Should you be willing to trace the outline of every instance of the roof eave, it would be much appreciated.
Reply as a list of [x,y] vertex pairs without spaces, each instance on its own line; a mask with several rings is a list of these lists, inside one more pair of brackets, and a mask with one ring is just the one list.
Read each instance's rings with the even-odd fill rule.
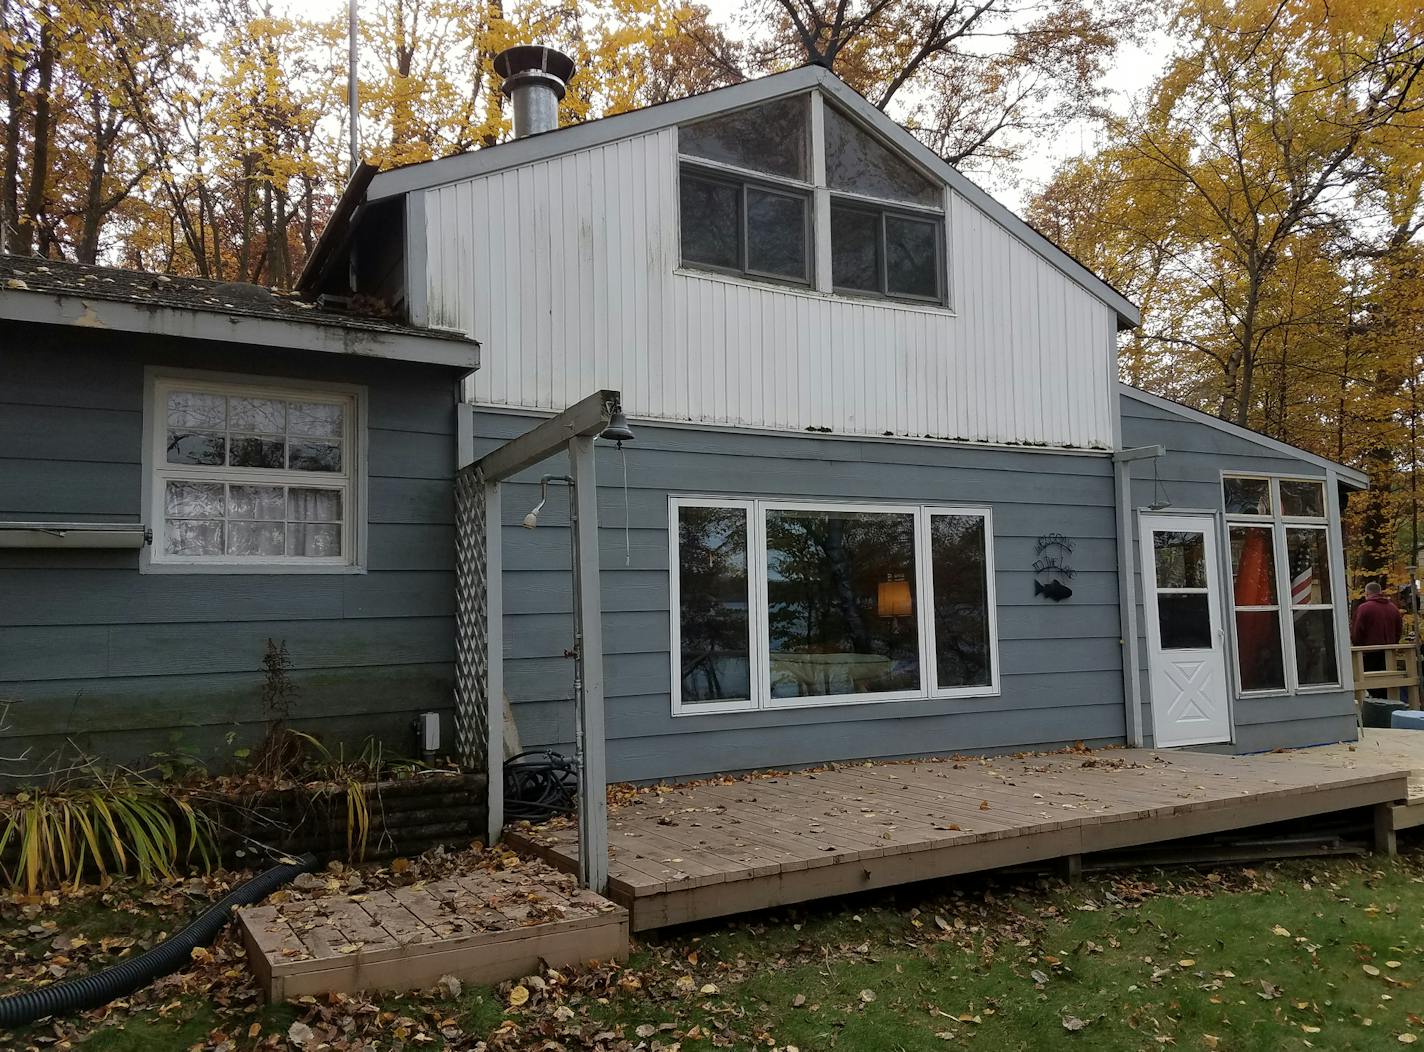
[[26,290],[0,289],[0,318],[39,324],[241,344],[263,347],[367,357],[444,366],[469,372],[479,368],[479,344],[472,340],[361,328],[235,313],[203,311],[153,304]]
[[1135,399],[1141,402],[1216,429],[1245,441],[1249,441],[1279,454],[1312,464],[1334,474],[1342,484],[1361,491],[1369,488],[1369,478],[1362,472],[1295,446],[1166,398],[1148,393],[1125,383],[1119,383],[1119,393]]

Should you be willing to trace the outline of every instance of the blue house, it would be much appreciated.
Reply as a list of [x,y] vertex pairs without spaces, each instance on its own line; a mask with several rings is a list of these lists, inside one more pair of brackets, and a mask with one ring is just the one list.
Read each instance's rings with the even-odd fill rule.
[[[848,759],[1121,742],[1245,751],[1354,738],[1339,510],[1361,473],[1118,383],[1116,335],[1138,323],[1138,308],[1008,211],[824,68],[807,67],[607,119],[554,128],[554,104],[567,64],[529,48],[534,78],[512,78],[517,139],[491,148],[359,178],[322,242],[330,265],[308,277],[308,292],[362,293],[347,280],[372,253],[401,259],[410,320],[463,332],[484,347],[484,367],[467,381],[470,463],[600,389],[620,391],[637,440],[597,452],[608,776],[648,780]],[[503,484],[500,565],[488,569],[500,598],[487,652],[524,747],[573,747],[569,542],[557,510],[542,509],[535,530],[519,528],[554,460]]]
[[[456,648],[453,484],[459,470],[600,391],[619,391],[637,438],[595,450],[608,777],[650,780],[839,760],[1128,742],[1249,751],[1354,738],[1339,509],[1361,473],[1118,383],[1116,337],[1139,322],[1137,307],[1029,227],[824,68],[807,67],[623,115],[561,128],[538,122],[570,69],[534,48],[539,77],[510,77],[519,137],[495,147],[387,172],[359,171],[302,278],[309,302],[385,302],[391,317],[373,320],[288,301],[248,306],[216,287],[10,260],[1,286],[0,549],[0,697],[12,698],[10,735],[37,744],[82,734],[132,753],[195,739],[210,753],[255,720],[263,641],[286,638],[311,718],[328,734],[405,741],[413,712],[451,712]],[[575,740],[572,589],[566,496],[539,483],[569,470],[558,456],[501,484],[494,563],[469,598],[467,652],[488,685],[480,702],[497,732],[505,696],[522,745],[571,751]],[[54,522],[98,523],[129,547],[106,550]]]
[[9,256],[0,258],[0,670],[1,755],[28,758],[5,772],[44,771],[57,749],[134,763],[160,752],[225,767],[263,734],[262,667],[269,640],[287,647],[293,685],[292,724],[335,744],[376,736],[412,753],[411,719],[418,713],[448,711],[453,679],[453,479],[459,382],[478,365],[478,346],[468,338],[303,302],[248,285],[185,279]]

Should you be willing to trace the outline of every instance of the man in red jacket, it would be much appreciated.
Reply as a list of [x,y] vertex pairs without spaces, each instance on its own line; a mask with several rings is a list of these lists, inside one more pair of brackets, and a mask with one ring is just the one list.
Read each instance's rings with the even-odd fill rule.
[[[1403,628],[1402,613],[1385,594],[1378,582],[1370,581],[1365,588],[1365,598],[1356,608],[1351,627],[1351,641],[1354,646],[1394,645],[1400,641]],[[1383,670],[1385,666],[1385,652],[1370,652],[1363,655],[1363,668],[1367,671]],[[1370,688],[1369,693],[1371,697],[1386,698],[1389,692],[1382,688]]]

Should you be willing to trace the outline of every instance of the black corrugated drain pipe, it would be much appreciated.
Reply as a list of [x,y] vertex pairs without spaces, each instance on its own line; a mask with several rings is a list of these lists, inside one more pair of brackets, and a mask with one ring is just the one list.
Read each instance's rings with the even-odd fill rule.
[[293,862],[279,864],[240,885],[170,938],[136,957],[99,972],[9,997],[0,998],[0,1028],[19,1026],[44,1017],[60,1015],[102,1006],[117,998],[130,994],[155,980],[188,965],[193,948],[209,945],[230,920],[234,906],[255,904],[300,874],[316,869],[317,859],[313,854],[304,854]]

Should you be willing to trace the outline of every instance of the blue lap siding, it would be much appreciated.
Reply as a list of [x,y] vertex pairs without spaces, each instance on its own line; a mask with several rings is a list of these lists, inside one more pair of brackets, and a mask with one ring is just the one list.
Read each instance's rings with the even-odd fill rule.
[[[847,759],[1045,747],[1080,741],[1119,741],[1124,736],[1111,466],[1107,457],[945,445],[788,436],[636,424],[637,440],[625,446],[628,488],[625,499],[621,455],[606,443],[597,443],[609,774],[614,779],[657,779]],[[668,498],[676,494],[842,501],[987,504],[994,508],[1002,695],[673,717],[671,713]],[[573,748],[571,635],[567,497],[555,489],[535,531],[518,523],[538,499],[538,474],[564,472],[568,465],[556,457],[505,485],[502,499],[506,686],[524,747]],[[1074,597],[1060,605],[1033,595],[1035,540],[1051,530],[1074,540]],[[482,454],[537,423],[529,417],[480,411],[476,420],[477,453]]]
[[0,702],[9,702],[6,750],[39,756],[65,744],[133,763],[155,752],[188,755],[220,767],[261,734],[261,663],[268,638],[287,643],[298,693],[292,708],[294,725],[350,746],[373,734],[408,753],[410,718],[420,710],[449,711],[453,678],[453,479],[457,374],[445,367],[82,330],[10,325],[0,355],[0,520],[143,521],[141,459],[145,367],[168,366],[253,376],[279,383],[282,377],[365,385],[367,401],[367,572],[354,574],[140,574],[135,551],[0,549]]
[[[1325,470],[1315,462],[1291,456],[1241,435],[1229,434],[1195,417],[1191,410],[1161,407],[1125,393],[1120,399],[1124,445],[1128,447],[1159,443],[1168,450],[1156,467],[1156,484],[1151,460],[1135,463],[1132,482],[1133,507],[1143,508],[1158,498],[1153,493],[1159,488],[1175,508],[1213,511],[1220,520],[1223,507],[1221,485],[1222,472],[1290,475],[1325,479]],[[1354,695],[1342,690],[1289,695],[1240,697],[1234,701],[1235,751],[1247,752],[1356,739]],[[1139,606],[1139,650],[1145,729],[1152,731],[1145,623]],[[1223,610],[1229,625],[1231,616],[1230,568],[1223,559]],[[1138,597],[1143,596],[1140,555],[1134,545],[1134,571],[1138,580]],[[1339,543],[1339,522],[1330,525],[1334,545]],[[1337,592],[1343,595],[1343,582],[1336,582]],[[1229,681],[1235,673],[1228,668]]]

